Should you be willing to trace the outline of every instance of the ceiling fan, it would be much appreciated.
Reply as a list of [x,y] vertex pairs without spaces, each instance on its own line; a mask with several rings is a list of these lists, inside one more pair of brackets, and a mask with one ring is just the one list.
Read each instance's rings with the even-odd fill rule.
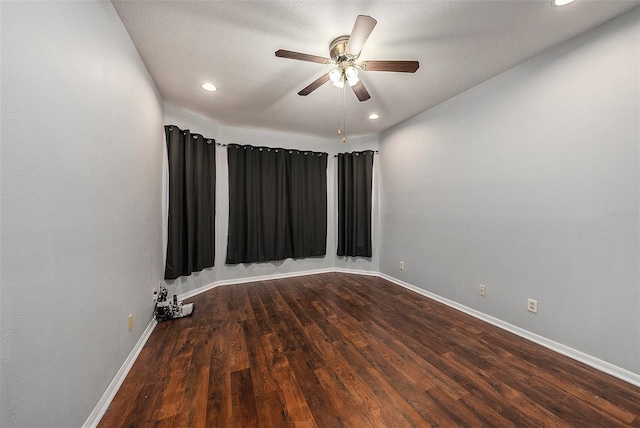
[[325,83],[330,81],[336,86],[340,88],[344,87],[345,82],[350,86],[360,102],[370,99],[370,95],[358,77],[358,69],[365,71],[380,71],[414,73],[419,67],[419,61],[373,60],[356,63],[364,44],[370,35],[377,22],[374,18],[366,15],[358,15],[350,35],[345,35],[335,38],[330,44],[329,48],[330,58],[312,55],[281,49],[275,52],[276,57],[279,57],[328,65],[337,65],[332,70],[317,79],[298,93],[298,95],[305,96],[309,94]]

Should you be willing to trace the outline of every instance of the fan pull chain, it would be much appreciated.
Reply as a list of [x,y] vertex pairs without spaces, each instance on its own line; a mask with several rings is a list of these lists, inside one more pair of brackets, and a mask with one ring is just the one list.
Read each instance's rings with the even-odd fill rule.
[[338,126],[337,135],[341,135],[341,126],[340,109],[342,108],[341,105],[341,95],[339,91],[338,94],[338,101],[339,106],[338,115]]
[[342,89],[342,102],[343,122],[343,126],[344,132],[343,143],[346,143],[347,141],[346,119],[346,111],[345,92],[347,84]]

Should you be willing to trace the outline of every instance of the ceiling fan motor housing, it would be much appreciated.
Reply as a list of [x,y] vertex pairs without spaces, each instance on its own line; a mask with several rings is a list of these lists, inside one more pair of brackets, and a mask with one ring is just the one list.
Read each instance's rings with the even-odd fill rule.
[[346,61],[352,63],[359,57],[359,53],[356,55],[351,55],[346,52],[346,48],[349,41],[350,35],[344,35],[334,39],[330,44],[329,50],[330,56],[335,63],[339,64]]

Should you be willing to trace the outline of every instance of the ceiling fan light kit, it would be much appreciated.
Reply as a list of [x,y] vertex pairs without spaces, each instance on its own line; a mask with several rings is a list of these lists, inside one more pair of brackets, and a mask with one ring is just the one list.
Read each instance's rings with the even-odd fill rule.
[[353,86],[359,82],[358,73],[357,69],[353,66],[351,66],[351,65],[344,69],[344,74],[349,84],[349,86]]
[[329,78],[335,87],[342,88],[344,87],[344,76],[342,70],[338,67],[329,72]]
[[350,87],[355,85],[359,82],[358,73],[357,69],[355,67],[350,65],[344,68],[340,65],[329,72],[329,78],[333,85],[339,88],[344,88],[345,79]]

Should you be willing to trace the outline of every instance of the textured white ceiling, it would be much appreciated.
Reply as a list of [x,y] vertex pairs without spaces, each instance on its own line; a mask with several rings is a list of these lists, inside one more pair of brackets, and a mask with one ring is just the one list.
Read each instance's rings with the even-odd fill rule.
[[[452,1],[114,1],[114,5],[165,100],[224,125],[262,128],[336,138],[341,90],[328,83],[304,98],[296,93],[329,70],[331,66],[274,57],[274,51],[282,49],[328,57],[328,43],[336,37],[350,32],[358,14],[370,15],[378,21],[358,60],[418,60],[421,68],[415,73],[361,72],[360,77],[373,98],[360,103],[348,87],[345,95],[347,133],[351,135],[377,134],[506,70],[548,48],[571,38],[639,5],[640,1],[581,0],[564,7],[551,7],[550,0]],[[199,87],[206,80],[218,86],[219,92],[207,93]],[[375,122],[366,118],[373,111],[382,117]]]

